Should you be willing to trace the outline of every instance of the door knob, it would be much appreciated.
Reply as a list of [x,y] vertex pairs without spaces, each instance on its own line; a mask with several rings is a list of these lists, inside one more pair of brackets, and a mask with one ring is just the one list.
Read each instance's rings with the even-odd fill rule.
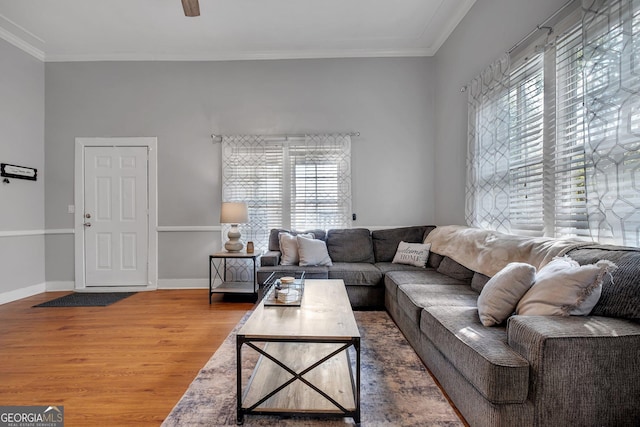
[[83,225],[86,227],[90,227],[91,225],[91,223],[89,222],[85,222]]
[[85,218],[89,219],[90,217],[91,219],[91,214],[90,213],[86,213],[85,216]]

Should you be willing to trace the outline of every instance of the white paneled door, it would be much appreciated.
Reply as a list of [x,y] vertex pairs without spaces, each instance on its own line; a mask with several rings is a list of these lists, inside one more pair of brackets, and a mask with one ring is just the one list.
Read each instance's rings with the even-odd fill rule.
[[148,148],[136,146],[86,146],[84,150],[84,235],[85,287],[108,286],[146,286],[148,282],[149,217],[148,200]]

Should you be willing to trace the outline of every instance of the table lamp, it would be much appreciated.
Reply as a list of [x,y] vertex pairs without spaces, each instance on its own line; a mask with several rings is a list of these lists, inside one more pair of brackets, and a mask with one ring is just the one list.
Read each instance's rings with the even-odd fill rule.
[[238,224],[244,223],[248,222],[248,209],[246,203],[240,202],[223,202],[221,207],[220,220],[220,224],[231,224],[231,227],[228,233],[229,240],[224,244],[225,248],[228,252],[240,252],[243,248],[243,244],[240,240],[241,234],[238,228]]

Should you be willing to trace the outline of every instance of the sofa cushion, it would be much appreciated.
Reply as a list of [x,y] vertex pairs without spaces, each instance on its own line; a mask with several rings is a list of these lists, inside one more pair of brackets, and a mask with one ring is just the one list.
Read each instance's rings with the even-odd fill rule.
[[281,252],[279,251],[266,251],[260,258],[260,263],[261,267],[264,266],[276,266],[280,264]]
[[[416,284],[431,285],[435,284],[446,285],[464,285],[464,282],[439,273],[433,269],[424,269],[408,266],[402,266],[405,268],[394,270],[385,271],[384,280],[386,291],[390,293],[393,297],[397,297],[397,290],[398,286],[406,284]],[[380,264],[375,265],[380,267]]]
[[406,268],[401,270],[387,272],[386,278],[387,277],[398,285],[411,284],[447,285],[467,285],[466,282],[440,273],[433,269],[422,269],[416,268],[412,270]]
[[508,345],[505,327],[486,328],[481,324],[477,311],[473,307],[429,307],[424,309],[420,322],[420,329],[451,364],[486,398],[493,404],[516,403],[523,403],[527,398],[529,386],[529,363]]
[[435,253],[431,251],[427,262],[427,267],[437,269],[444,258],[442,255]]
[[592,245],[573,250],[567,254],[581,265],[595,263],[600,260],[610,260],[619,267],[612,273],[613,281],[609,275],[605,275],[600,298],[590,314],[600,316],[626,318],[640,321],[640,249],[606,245]]
[[438,272],[457,279],[465,281],[470,282],[474,274],[474,272],[460,264],[448,257],[444,257],[437,268]]
[[383,277],[381,271],[372,264],[366,263],[353,263],[335,262],[328,270],[328,279],[341,279],[349,286],[379,286]]
[[477,292],[480,293],[484,287],[490,279],[490,277],[480,273],[476,272],[475,272],[472,278],[471,283],[471,288]]
[[428,285],[408,284],[398,286],[396,297],[398,304],[405,313],[417,324],[420,322],[420,314],[423,308],[434,306],[457,306],[476,307],[476,303],[478,294],[466,285],[446,285],[432,284]]
[[307,234],[309,233],[313,234],[314,238],[321,240],[325,240],[326,234],[325,230],[317,229],[305,231],[292,231],[284,229],[271,229],[269,236],[268,251],[280,251],[279,240],[279,235],[281,232],[285,232],[295,236],[295,235],[300,234]]
[[[395,271],[414,271],[416,272],[425,271],[425,268],[413,266],[411,265],[394,263],[390,262],[375,262],[375,266],[384,274]],[[433,268],[428,270],[435,271]]]
[[326,241],[329,254],[333,262],[368,263],[374,263],[375,261],[373,250],[373,246],[369,229],[358,228],[353,229],[333,229],[328,231]]
[[384,278],[385,286],[386,290],[396,298],[398,286],[408,284],[415,284],[432,285],[436,284],[443,285],[464,285],[464,282],[439,273],[433,269],[418,269],[417,267],[403,266],[406,268],[386,272]]
[[375,230],[371,232],[375,259],[376,262],[392,262],[400,241],[411,243],[423,243],[425,234],[435,228],[435,226],[413,226],[411,227],[402,227],[389,229]]

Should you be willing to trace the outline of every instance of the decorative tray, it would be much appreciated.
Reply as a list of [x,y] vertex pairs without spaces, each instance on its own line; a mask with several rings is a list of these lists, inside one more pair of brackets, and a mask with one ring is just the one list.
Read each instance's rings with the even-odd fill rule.
[[266,293],[264,299],[264,306],[300,306],[302,301],[304,290],[304,273],[303,271],[299,278],[293,278],[292,276],[293,281],[289,283],[282,283],[281,278],[273,279],[273,277],[269,277],[265,283],[269,288]]

